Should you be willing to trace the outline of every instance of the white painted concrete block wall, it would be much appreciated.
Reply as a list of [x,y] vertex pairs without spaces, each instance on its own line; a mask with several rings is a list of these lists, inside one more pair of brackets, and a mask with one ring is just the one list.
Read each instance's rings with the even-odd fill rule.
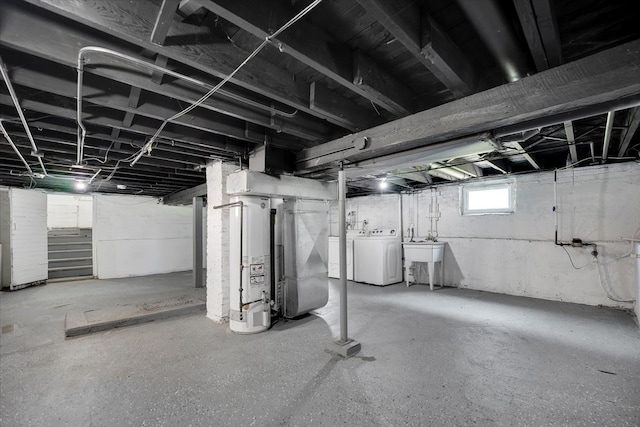
[[[631,305],[610,300],[600,284],[597,265],[588,248],[567,248],[577,269],[573,268],[567,255],[562,248],[554,245],[553,184],[553,172],[517,176],[516,213],[509,215],[460,216],[459,185],[444,185],[437,188],[441,217],[437,224],[439,239],[448,243],[445,259],[445,274],[447,284],[480,290],[597,305],[630,307]],[[636,292],[634,281],[635,267],[630,257],[618,259],[630,250],[630,244],[622,241],[621,237],[630,237],[640,225],[640,165],[636,163],[622,164],[558,171],[559,240],[567,241],[576,238],[597,243],[603,278],[612,289],[611,294],[618,299],[634,299]],[[403,229],[414,220],[417,237],[425,238],[429,230],[428,208],[431,199],[430,190],[418,194],[403,196]],[[366,213],[373,218],[392,218],[398,207],[389,205],[390,196],[369,196],[348,200],[358,210],[358,220],[364,219],[360,212],[372,212],[378,209],[391,210],[386,214]],[[401,227],[399,219],[395,224],[370,221],[370,228],[393,226]]]
[[227,176],[235,170],[235,166],[216,161],[207,165],[207,264],[207,317],[216,322],[227,322],[229,314],[229,301],[230,297],[229,284],[230,279],[229,254],[229,218],[230,214],[229,209],[216,209],[212,207],[229,203],[229,197],[226,193],[226,184]]
[[93,217],[93,196],[87,195],[53,194],[51,193],[47,195],[47,225],[49,229],[54,228],[91,228]]
[[93,228],[95,261],[94,266],[95,274],[101,279],[157,274],[188,270],[192,269],[193,257],[193,213],[191,206],[170,206],[159,204],[158,199],[149,197],[96,194],[94,208],[95,212]]
[[[364,225],[364,220],[368,223],[367,227],[370,231],[375,228],[400,228],[400,196],[396,194],[382,194],[384,195],[347,199],[345,207],[347,212],[355,212],[356,218],[355,229],[362,229]],[[337,236],[339,232],[338,225],[338,201],[331,202],[329,234],[333,236]]]

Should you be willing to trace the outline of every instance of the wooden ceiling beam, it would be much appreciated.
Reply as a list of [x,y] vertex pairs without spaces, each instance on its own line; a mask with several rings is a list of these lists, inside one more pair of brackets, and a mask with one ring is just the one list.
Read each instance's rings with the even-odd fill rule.
[[556,20],[553,6],[549,0],[513,0],[518,17],[538,72],[560,65],[562,62],[561,45],[559,35],[559,31]]
[[[105,85],[93,76],[87,75],[83,83],[83,94],[87,109],[91,109],[91,104],[126,113],[122,125],[123,129],[131,127],[135,114],[145,117],[161,121],[175,113],[179,108],[179,103],[151,93],[145,95],[144,102],[140,104],[141,89],[133,85],[128,96],[124,93],[119,85],[111,85],[110,90],[105,92]],[[213,116],[202,110],[196,109],[190,114],[171,122],[174,124],[218,135],[226,136],[243,141],[258,143],[264,142],[264,135],[257,139],[247,138],[245,134],[245,123],[220,115]],[[10,71],[11,79],[14,84],[72,99],[75,97],[77,85],[75,81],[60,77],[50,71],[45,73],[25,67],[15,67]]]
[[[232,73],[246,58],[247,54],[226,41],[222,42],[214,37],[206,25],[196,26],[176,21],[172,25],[172,32],[163,47],[150,42],[150,37],[159,9],[154,7],[148,2],[111,0],[89,1],[78,3],[65,0],[24,0],[34,5],[145,49],[164,55],[173,60],[221,79]],[[316,111],[312,110],[309,105],[309,83],[296,80],[294,75],[264,59],[257,57],[248,62],[230,81],[230,83],[317,117],[327,120],[345,128],[345,122],[338,123]],[[5,15],[7,10],[17,8],[13,6],[6,6],[10,1],[3,1],[0,10],[0,16]],[[61,26],[57,31],[68,31],[70,26]],[[0,20],[0,28],[4,25],[8,18]],[[44,37],[40,29],[37,36]],[[354,127],[362,127],[354,123]]]
[[[85,31],[79,26],[62,26],[28,11],[18,8],[10,2],[0,2],[0,44],[31,55],[73,68],[77,67],[78,48],[85,46],[99,46],[124,53],[138,58],[139,55],[108,39]],[[331,129],[327,124],[299,113],[293,118],[277,115],[273,120],[268,107],[258,110],[246,107],[236,100],[236,93],[225,87],[220,94],[210,98],[199,107],[245,120],[277,131],[309,140],[323,140]],[[90,56],[91,66],[85,67],[85,73],[90,73],[189,103],[199,99],[209,88],[195,86],[183,81],[168,82],[161,85],[150,82],[146,69],[144,73],[124,62],[116,62],[111,58],[100,56]],[[35,34],[30,28],[39,28]]]
[[151,35],[151,42],[162,46],[165,42],[174,17],[178,8],[180,0],[162,0],[162,2]]
[[[183,127],[180,132],[172,131],[168,126],[163,133],[163,137],[188,143],[206,144],[210,146],[212,150],[216,150],[227,152],[229,156],[243,153],[245,150],[244,146],[235,144],[228,144],[224,137],[214,141],[208,134],[206,136],[192,132],[187,132]],[[83,119],[86,125],[96,125],[110,128],[117,127],[125,131],[140,134],[145,136],[154,133],[156,128],[139,123],[134,124],[129,127],[123,127],[119,119],[108,117],[102,114],[98,117],[90,113],[85,113]],[[69,120],[75,121],[77,112],[73,109],[47,104],[43,102],[35,101],[27,99],[21,99],[21,106],[23,109],[45,114],[60,117]],[[0,105],[11,106],[12,102],[8,95],[0,93]]]
[[[73,156],[75,152],[75,142],[71,139],[57,134],[64,133],[59,131],[57,127],[47,124],[42,124],[41,130],[34,138],[45,154],[45,159],[55,158],[58,155],[62,154],[68,156]],[[173,157],[173,154],[166,154],[166,148],[159,145],[155,156],[143,156],[137,164],[168,169],[185,168],[193,169],[195,166],[203,164],[208,156],[194,156],[184,155]],[[140,147],[132,147],[125,149],[117,149],[113,146],[109,153],[113,162],[130,157]],[[86,151],[86,157],[104,157],[103,150],[104,146],[95,145],[95,138],[87,138]],[[13,129],[9,134],[18,136],[16,143],[19,147],[23,147],[27,150],[29,150],[27,137],[18,129]],[[71,166],[73,158],[69,158],[69,164]],[[47,131],[52,131],[56,134],[49,134]],[[121,165],[128,166],[128,162]]]
[[475,93],[478,85],[478,76],[473,66],[442,28],[438,25],[432,17],[422,13],[417,3],[409,0],[357,0],[360,5],[397,40],[402,44],[407,51],[411,54],[452,92],[455,97],[461,97]]
[[[582,109],[607,102],[616,101],[621,105],[640,93],[640,80],[636,77],[640,66],[640,39],[598,53],[571,63],[565,64],[502,86],[482,92],[400,119],[323,144],[303,150],[297,156],[297,170],[304,170],[345,160],[349,162],[374,158],[387,154],[450,140],[474,133],[490,131],[494,129],[570,112],[578,112]],[[355,143],[365,138],[369,141],[364,147]]]
[[[339,46],[331,36],[311,22],[304,19],[279,35],[272,42],[278,49],[344,87],[399,117],[408,115],[415,111],[412,93],[409,88],[381,67],[370,58],[366,58],[366,69],[369,73],[359,74],[353,70],[363,69],[362,56],[353,56],[349,47]],[[196,0],[201,6],[237,26],[262,41],[282,25],[295,16],[295,11],[291,8],[284,8],[285,2],[252,2],[232,0]]]

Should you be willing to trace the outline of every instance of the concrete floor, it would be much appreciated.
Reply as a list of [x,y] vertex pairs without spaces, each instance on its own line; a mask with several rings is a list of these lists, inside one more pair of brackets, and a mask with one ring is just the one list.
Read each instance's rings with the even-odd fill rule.
[[366,426],[425,425],[441,426],[482,425],[551,425],[640,426],[640,332],[634,318],[625,311],[448,288],[431,292],[427,286],[394,285],[382,288],[350,282],[350,335],[362,343],[362,353],[348,360],[333,358],[324,348],[339,333],[337,281],[330,280],[330,304],[313,314],[294,321],[278,321],[270,331],[255,335],[238,335],[198,314],[65,340],[62,332],[66,310],[153,298],[191,289],[190,274],[177,274],[120,280],[59,283],[0,294],[1,347],[0,380],[1,388],[0,425],[139,426],[359,425]]

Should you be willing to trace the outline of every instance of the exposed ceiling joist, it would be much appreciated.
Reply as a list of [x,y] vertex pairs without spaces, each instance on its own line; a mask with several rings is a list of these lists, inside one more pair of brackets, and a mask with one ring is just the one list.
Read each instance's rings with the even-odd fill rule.
[[[304,20],[281,34],[273,42],[283,53],[291,56],[347,89],[354,92],[397,116],[404,116],[414,111],[411,93],[407,87],[365,55],[361,53],[353,55],[351,51],[335,48],[337,45],[331,36],[311,22]],[[284,8],[285,2],[246,2],[231,0],[197,0],[200,5],[251,34],[260,40],[264,40],[272,31],[270,23],[284,23],[295,15],[295,10]]]
[[180,0],[163,0],[154,25],[151,35],[151,42],[160,45],[164,45],[167,35],[172,24],[173,18],[178,8]]
[[[73,68],[77,67],[78,46],[99,46],[122,52],[134,57],[138,57],[137,53],[126,49],[112,41],[87,32],[78,26],[62,27],[35,14],[15,7],[10,3],[3,2],[0,17],[0,44],[48,60]],[[326,124],[307,118],[302,114],[296,114],[295,118],[290,118],[279,115],[273,116],[270,111],[270,105],[258,111],[246,107],[236,101],[237,96],[228,88],[220,91],[220,95],[208,99],[201,108],[232,116],[288,134],[311,140],[321,139],[331,130]],[[98,75],[152,92],[164,95],[185,102],[194,102],[213,86],[197,87],[190,83],[174,81],[160,85],[150,82],[147,69],[142,75],[138,69],[122,62],[115,62],[110,58],[96,55],[89,57],[90,66],[85,67],[86,72]],[[40,35],[34,34],[31,28],[39,28]]]
[[412,1],[372,0],[358,0],[359,4],[398,41],[418,61],[432,73],[458,98],[476,92],[477,76],[473,66],[446,33],[431,17],[421,11],[418,4]]
[[[640,92],[640,81],[637,77],[637,71],[640,66],[640,39],[596,54],[586,58],[548,70],[518,81],[479,93],[400,119],[301,151],[297,156],[298,170],[304,170],[342,160],[356,161],[457,138],[465,135],[513,125],[546,117],[551,112],[558,114],[610,101],[625,102],[627,96],[637,96]],[[368,144],[363,148],[356,147],[353,142],[367,137]]]
[[208,184],[204,183],[197,186],[176,192],[163,197],[163,204],[168,205],[188,205],[192,204],[194,197],[199,197],[207,195],[207,185]]
[[[215,48],[209,43],[202,43],[207,40],[212,41],[212,34],[206,26],[195,26],[176,21],[172,22],[170,40],[180,40],[180,43],[167,43],[163,46],[156,45],[148,39],[160,9],[147,2],[131,2],[128,9],[123,9],[117,0],[102,0],[98,2],[83,2],[81,8],[66,0],[24,0],[49,11],[98,30],[127,42],[160,54],[218,78],[223,78],[232,73],[237,66],[245,60],[248,54],[227,43],[216,43]],[[309,114],[335,122],[335,121],[309,108],[309,84],[298,81],[287,71],[259,57],[247,63],[229,82]],[[57,31],[67,32],[67,27],[59,27]],[[10,19],[2,19],[0,28]],[[24,14],[24,9],[18,9],[17,14]],[[345,123],[335,123],[341,126]]]
[[553,5],[549,0],[514,0],[514,4],[526,39],[538,72],[560,65],[562,62],[561,47],[558,28]]
[[[167,131],[163,133],[164,137],[178,141],[182,141],[187,143],[208,144],[212,150],[226,151],[230,154],[235,153],[238,155],[245,152],[245,145],[229,143],[221,137],[216,140],[209,135],[204,135],[200,132],[187,129],[183,127],[178,130],[170,130],[167,126]],[[138,133],[142,135],[147,135],[154,132],[157,127],[155,125],[156,121],[135,123],[128,127],[124,127],[119,119],[112,117],[108,117],[103,114],[99,117],[95,117],[92,113],[85,113],[83,119],[86,123],[110,128],[114,127],[118,127],[129,132]],[[63,117],[69,120],[75,120],[76,115],[76,111],[73,109],[52,105],[43,102],[27,99],[23,99],[21,103],[24,109],[44,114]],[[0,104],[7,105],[12,105],[8,96],[0,93]]]

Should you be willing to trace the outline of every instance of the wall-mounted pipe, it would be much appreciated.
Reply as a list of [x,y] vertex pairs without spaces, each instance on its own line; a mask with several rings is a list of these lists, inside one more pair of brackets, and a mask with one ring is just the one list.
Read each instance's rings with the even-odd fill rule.
[[1,121],[3,120],[0,120],[0,130],[17,155],[24,164],[29,174],[29,175],[33,175],[33,172],[31,168],[25,159],[20,152],[15,144],[12,140]]
[[[77,109],[78,135],[77,164],[81,164],[83,157],[84,140],[86,136],[86,129],[82,120],[82,91],[84,68],[85,56],[90,53],[95,53],[115,57],[146,68],[163,73],[209,90],[211,90],[214,86],[199,80],[172,70],[110,49],[94,46],[88,46],[80,49],[78,54],[77,67],[78,76],[77,83]],[[216,92],[224,96],[284,117],[292,117],[296,115],[297,110],[291,113],[280,110],[271,105],[266,105],[232,93],[224,90],[219,90]]]
[[503,70],[508,82],[514,82],[528,75],[531,69],[528,56],[522,52],[528,52],[525,48],[518,45],[517,38],[515,31],[508,21],[499,3],[495,0],[457,0],[460,6]]
[[[34,140],[16,94],[9,78],[8,72],[1,57],[0,58],[0,72],[4,80],[18,114],[32,147],[32,155],[37,158],[42,170],[42,174],[46,177],[47,172],[43,162],[41,153],[39,153],[37,146]],[[7,136],[6,129],[3,133]]]
[[243,218],[244,204],[242,201],[239,201],[230,203],[216,206],[213,206],[213,209],[218,209],[236,207],[240,207],[240,218],[239,245],[240,249],[239,252],[240,258],[239,273],[239,312],[240,320],[242,320],[243,314],[243,306],[250,303],[243,303],[243,273],[244,269],[243,258],[243,228],[244,222]]
[[610,111],[607,115],[603,145],[603,152],[602,156],[601,163],[605,163],[607,160],[609,147],[613,126],[615,114],[615,111]]

